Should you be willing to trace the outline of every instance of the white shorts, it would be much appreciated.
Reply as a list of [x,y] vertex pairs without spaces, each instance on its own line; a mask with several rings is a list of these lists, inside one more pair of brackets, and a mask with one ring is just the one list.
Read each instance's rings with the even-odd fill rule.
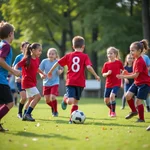
[[26,91],[27,98],[33,97],[34,96],[38,94],[39,94],[39,92],[37,88],[36,87],[32,87],[32,88],[25,89]]

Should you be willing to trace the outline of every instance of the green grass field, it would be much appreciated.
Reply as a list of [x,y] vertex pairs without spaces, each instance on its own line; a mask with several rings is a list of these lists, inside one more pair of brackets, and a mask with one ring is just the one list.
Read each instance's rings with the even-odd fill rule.
[[108,110],[104,104],[102,99],[90,98],[81,98],[79,105],[79,110],[82,110],[86,115],[86,119],[85,123],[81,125],[73,124],[68,124],[70,110],[71,106],[68,106],[67,110],[62,110],[60,106],[61,97],[58,98],[59,103],[58,107],[59,111],[59,117],[51,117],[51,112],[49,107],[45,103],[43,98],[33,111],[33,116],[36,120],[36,122],[29,122],[20,120],[16,117],[17,113],[17,107],[14,107],[2,121],[4,123],[4,127],[9,129],[9,131],[5,133],[0,133],[0,150],[63,150],[85,150],[83,149],[92,150],[150,150],[150,132],[145,130],[148,125],[150,125],[150,113],[145,112],[145,117],[146,123],[135,123],[137,116],[130,120],[125,120],[124,117],[129,113],[129,109],[127,106],[124,110],[120,110],[120,100],[117,100],[117,109],[116,107],[117,117],[113,118],[108,117]]

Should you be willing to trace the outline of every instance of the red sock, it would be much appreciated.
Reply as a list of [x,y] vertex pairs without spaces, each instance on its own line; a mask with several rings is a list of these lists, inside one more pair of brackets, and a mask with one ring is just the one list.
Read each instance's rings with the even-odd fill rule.
[[132,111],[133,112],[137,112],[134,102],[134,100],[132,99],[128,100],[127,101],[127,102],[129,106]]
[[53,100],[52,103],[53,101],[53,105],[54,107],[53,106],[54,112],[57,112],[57,100]]
[[9,109],[5,104],[1,106],[0,109],[0,120],[8,113]]
[[105,105],[110,109],[111,109],[111,105],[110,102]]
[[48,104],[46,105],[50,105],[48,106],[52,107],[52,101],[50,101],[46,103]]
[[144,107],[142,103],[141,105],[139,105],[137,106],[139,117],[139,119],[144,120]]
[[72,105],[71,111],[71,115],[73,111],[78,110],[78,105]]

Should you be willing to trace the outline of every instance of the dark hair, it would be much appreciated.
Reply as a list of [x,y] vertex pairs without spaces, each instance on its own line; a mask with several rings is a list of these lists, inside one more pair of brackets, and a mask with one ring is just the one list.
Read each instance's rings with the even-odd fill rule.
[[21,43],[21,48],[22,48],[27,44],[29,44],[29,42],[25,41]]
[[72,41],[74,48],[81,48],[84,44],[85,46],[85,42],[83,37],[79,36],[75,36]]
[[36,49],[41,46],[39,43],[31,43],[33,44],[28,44],[26,50],[25,49],[25,53],[24,57],[27,58],[26,63],[26,67],[29,67],[30,66],[31,54],[32,50],[35,49]]
[[1,21],[0,24],[0,39],[4,39],[8,37],[10,33],[14,31],[14,26],[10,24],[7,22]]
[[131,45],[135,46],[137,50],[141,50],[142,53],[144,49],[147,50],[149,50],[148,41],[145,39],[144,39],[140,41],[133,42]]
[[[132,56],[130,53],[126,55],[125,59],[124,66],[128,66],[127,57],[129,56],[133,57]],[[133,66],[133,61],[132,64]]]

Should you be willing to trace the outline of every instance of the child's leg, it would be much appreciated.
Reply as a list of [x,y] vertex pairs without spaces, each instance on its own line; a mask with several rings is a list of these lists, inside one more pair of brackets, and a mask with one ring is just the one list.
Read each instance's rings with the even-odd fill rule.
[[52,100],[50,95],[44,95],[46,102],[46,104],[51,108],[52,114],[53,112],[53,105]]
[[31,97],[27,99],[29,100],[26,102],[24,108],[25,106],[24,113],[25,115],[26,113],[28,108],[31,102],[34,98],[35,97]]
[[126,98],[125,100],[125,95],[123,95],[122,98],[122,105],[121,109],[124,109],[125,108]]
[[138,108],[139,119],[144,121],[144,106],[142,102],[142,100],[137,98],[136,100],[137,110]]
[[75,111],[78,110],[78,100],[74,99],[74,101],[72,105],[71,112],[69,113],[73,114],[71,113]]

